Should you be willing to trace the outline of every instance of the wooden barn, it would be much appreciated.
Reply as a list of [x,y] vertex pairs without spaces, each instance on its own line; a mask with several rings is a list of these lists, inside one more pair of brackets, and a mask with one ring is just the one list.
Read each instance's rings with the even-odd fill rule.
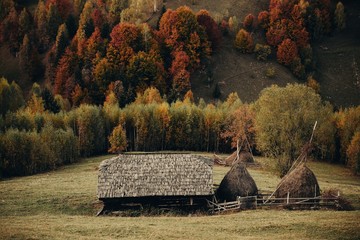
[[190,209],[206,208],[207,204],[207,200],[211,200],[213,196],[213,187],[212,160],[204,157],[187,154],[144,154],[140,155],[122,155],[103,161],[100,165],[98,179],[98,198],[103,201],[104,205],[103,211],[111,211],[131,207],[142,207],[146,206],[192,208]]

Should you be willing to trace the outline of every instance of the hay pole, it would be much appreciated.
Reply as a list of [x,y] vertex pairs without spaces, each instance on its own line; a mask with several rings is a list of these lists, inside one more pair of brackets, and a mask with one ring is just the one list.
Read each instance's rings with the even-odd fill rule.
[[251,147],[248,139],[246,134],[245,133],[245,138],[250,152],[253,160],[255,163],[255,161]]
[[[281,186],[284,181],[286,180],[289,175],[289,173],[295,169],[295,168],[301,164],[304,159],[306,163],[306,158],[307,152],[304,150],[303,150],[296,160],[293,163],[288,172],[283,178],[280,182],[276,189],[275,190],[268,198],[264,203],[264,204],[268,202],[270,199],[276,192]],[[317,121],[315,121],[315,123],[313,127],[312,133],[309,141],[309,145],[310,145],[313,139],[314,133],[317,125]],[[298,160],[300,160],[298,164],[297,163]]]

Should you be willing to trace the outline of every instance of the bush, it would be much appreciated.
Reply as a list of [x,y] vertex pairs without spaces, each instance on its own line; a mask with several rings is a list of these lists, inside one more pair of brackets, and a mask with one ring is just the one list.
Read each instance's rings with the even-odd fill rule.
[[278,47],[277,54],[277,58],[278,62],[287,66],[291,65],[298,56],[298,49],[295,42],[289,39],[285,39]]
[[298,57],[296,57],[292,62],[290,66],[293,74],[300,79],[304,79],[305,77],[305,67],[302,63],[300,58]]
[[346,17],[344,9],[344,4],[343,6],[342,2],[338,2],[336,6],[336,9],[334,15],[334,20],[336,27],[337,30],[340,31],[344,29],[345,29],[346,25]]
[[266,29],[269,25],[269,12],[267,11],[263,11],[258,14],[258,24],[264,29]]
[[248,30],[251,30],[252,29],[254,25],[254,21],[255,17],[251,14],[248,14],[244,19],[243,24],[244,28]]
[[309,76],[307,80],[307,86],[308,86],[313,89],[316,93],[319,93],[320,91],[320,84],[312,77],[314,76]]
[[265,73],[268,78],[274,78],[276,76],[276,72],[274,67],[269,67],[267,68]]
[[268,57],[271,53],[271,47],[268,45],[257,44],[256,43],[254,52],[256,53],[257,59],[258,60],[262,61],[266,61]]
[[253,39],[250,34],[250,33],[243,29],[240,29],[236,36],[234,44],[236,49],[243,53],[250,53],[252,52],[254,47],[253,43]]

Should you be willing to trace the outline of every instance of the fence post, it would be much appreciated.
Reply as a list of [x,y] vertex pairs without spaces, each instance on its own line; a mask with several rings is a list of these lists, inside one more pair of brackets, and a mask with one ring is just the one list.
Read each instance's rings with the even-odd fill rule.
[[287,196],[287,204],[289,204],[289,195],[290,193],[288,191]]

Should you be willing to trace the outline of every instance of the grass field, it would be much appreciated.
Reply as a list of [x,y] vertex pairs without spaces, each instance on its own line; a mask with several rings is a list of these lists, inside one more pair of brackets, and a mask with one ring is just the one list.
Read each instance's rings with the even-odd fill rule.
[[[176,216],[172,214],[156,217],[152,216],[132,217],[95,217],[96,212],[102,207],[96,198],[97,176],[97,168],[100,162],[110,156],[83,159],[80,163],[60,168],[56,171],[32,176],[9,179],[0,181],[0,239],[265,239],[360,239],[360,204],[360,178],[353,176],[346,168],[322,163],[310,163],[310,168],[316,173],[321,188],[339,188],[347,198],[352,201],[357,210],[348,212],[332,211],[249,210],[231,214],[211,216]],[[259,188],[263,190],[273,190],[277,184],[279,180],[274,174],[261,168],[257,167],[249,169]],[[214,166],[214,182],[219,183],[229,168]],[[264,158],[255,158],[262,166],[266,166],[269,160]]]

